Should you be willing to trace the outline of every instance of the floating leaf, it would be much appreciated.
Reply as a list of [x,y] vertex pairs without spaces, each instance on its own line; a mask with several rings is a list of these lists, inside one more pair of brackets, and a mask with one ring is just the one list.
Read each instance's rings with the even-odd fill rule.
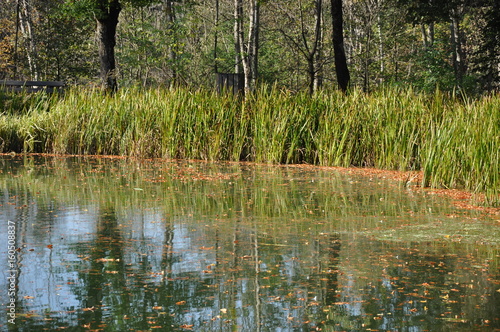
[[113,261],[119,262],[120,260],[121,259],[105,258],[100,258],[95,260],[97,261],[95,262],[115,262]]

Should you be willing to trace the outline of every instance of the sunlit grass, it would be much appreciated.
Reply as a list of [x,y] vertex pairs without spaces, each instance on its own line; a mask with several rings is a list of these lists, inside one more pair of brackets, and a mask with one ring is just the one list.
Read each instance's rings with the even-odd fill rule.
[[310,96],[305,93],[294,94],[273,88],[263,88],[252,95],[243,98],[206,91],[192,91],[185,89],[158,89],[144,90],[133,88],[120,90],[115,96],[103,95],[98,91],[86,90],[71,90],[57,97],[19,95],[11,97],[3,95],[0,119],[0,148],[2,152],[43,152],[65,154],[106,154],[145,157],[176,158],[209,160],[254,161],[266,163],[304,163],[335,166],[350,166],[405,170],[423,170],[423,184],[435,187],[461,188],[486,194],[490,204],[498,204],[500,191],[500,97],[495,95],[472,99],[450,97],[438,91],[432,95],[417,93],[411,89],[385,88],[370,94],[354,91],[346,96],[337,92],[320,92]]

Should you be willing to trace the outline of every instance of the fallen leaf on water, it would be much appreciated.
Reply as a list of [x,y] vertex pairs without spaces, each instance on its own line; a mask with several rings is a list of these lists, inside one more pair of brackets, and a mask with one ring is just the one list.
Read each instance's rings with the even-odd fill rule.
[[105,258],[100,258],[95,260],[97,261],[95,262],[111,262],[115,261],[119,262],[120,260],[121,259]]
[[46,246],[48,249],[52,249],[54,247],[52,246],[54,245],[50,244]]

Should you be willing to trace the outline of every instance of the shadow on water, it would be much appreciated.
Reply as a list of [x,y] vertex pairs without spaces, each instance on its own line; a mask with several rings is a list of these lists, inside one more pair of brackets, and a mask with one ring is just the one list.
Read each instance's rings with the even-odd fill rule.
[[[498,220],[476,213],[457,210],[447,200],[402,187],[396,183],[311,168],[193,162],[20,156],[0,158],[0,219],[16,223],[16,295],[0,292],[0,302],[6,307],[13,297],[16,305],[15,325],[9,323],[7,314],[0,316],[0,328],[15,331],[190,331],[491,331],[500,328],[498,311],[500,307],[499,234]],[[1,264],[8,264],[7,250],[0,250]],[[1,289],[9,288],[6,274],[0,282]],[[1,236],[7,239],[7,226],[3,226]]]

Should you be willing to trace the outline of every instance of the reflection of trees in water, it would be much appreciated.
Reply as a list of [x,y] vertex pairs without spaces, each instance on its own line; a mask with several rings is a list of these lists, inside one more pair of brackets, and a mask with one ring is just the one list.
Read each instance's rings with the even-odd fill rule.
[[[95,329],[101,328],[109,323],[108,319],[105,319],[103,315],[103,306],[109,305],[115,309],[120,309],[112,304],[121,303],[130,303],[129,295],[125,278],[126,273],[123,256],[124,248],[124,244],[118,224],[115,209],[109,206],[101,207],[100,216],[97,222],[97,232],[95,240],[90,249],[89,266],[87,273],[81,273],[80,276],[85,285],[83,292],[82,304],[84,309],[81,316],[81,321],[90,324],[90,328]],[[118,326],[122,325],[123,317],[116,316],[116,311],[112,311],[115,313],[114,322]],[[114,290],[120,290],[116,293]]]
[[326,281],[325,294],[324,305],[328,306],[332,305],[337,302],[337,297],[339,265],[339,259],[341,247],[341,240],[339,234],[330,235],[327,249],[328,255],[328,268],[326,272]]
[[[494,311],[499,308],[499,297],[492,282],[494,278],[486,272],[476,269],[474,275],[471,274],[470,257],[461,257],[448,248],[439,253],[439,248],[433,244],[426,248],[425,243],[386,243],[365,239],[367,245],[362,245],[363,237],[353,243],[347,239],[343,239],[341,255],[338,255],[341,245],[332,235],[329,248],[322,247],[322,251],[328,253],[323,260],[327,266],[320,277],[323,281],[324,297],[322,304],[325,319],[320,319],[323,330],[395,330],[408,331],[414,329],[420,330],[467,331],[483,330],[487,331],[498,328],[499,321],[491,318],[498,316]],[[463,248],[458,252],[464,253]]]
[[338,280],[339,270],[340,255],[342,247],[342,241],[340,235],[337,233],[333,233],[318,240],[318,252],[322,255],[318,257],[318,264],[320,264],[319,273],[316,278],[320,280],[319,284],[321,284],[321,296],[319,310],[321,310],[321,314],[316,316],[318,330],[331,327],[338,325],[338,321],[331,314],[331,310],[326,314],[324,308],[338,308],[339,296],[338,292],[339,286]]
[[[453,331],[460,330],[488,330],[498,326],[499,322],[490,319],[496,315],[492,311],[499,307],[492,290],[481,295],[477,288],[492,288],[487,275],[474,277],[467,271],[462,270],[461,263],[466,258],[450,252],[447,248],[443,253],[436,253],[437,248],[427,249],[423,243],[408,243],[404,245],[397,243],[387,246],[380,242],[378,247],[371,248],[375,253],[370,258],[370,253],[360,251],[359,255],[367,258],[365,262],[351,262],[351,268],[369,272],[372,263],[373,274],[369,275],[365,283],[358,282],[357,290],[342,300],[347,302],[355,298],[362,301],[362,311],[356,313],[350,303],[344,306],[349,317],[350,323],[346,323],[345,327],[356,325],[378,330],[408,330],[412,329]],[[460,280],[463,276],[467,276],[467,280]],[[470,278],[476,279],[472,284]],[[484,320],[491,321],[485,325]],[[469,262],[466,269],[470,270]]]
[[[387,191],[382,197],[376,190],[355,194],[339,179],[332,178],[314,185],[315,194],[311,192],[308,181],[290,179],[297,174],[290,171],[285,181],[273,172],[265,177],[247,169],[244,176],[232,178],[231,182],[204,182],[196,187],[192,181],[164,180],[159,186],[147,187],[133,166],[121,165],[119,176],[105,177],[91,170],[104,167],[105,161],[97,165],[84,167],[81,178],[64,172],[40,178],[36,192],[43,193],[39,210],[16,210],[17,218],[37,219],[37,214],[47,214],[65,199],[73,204],[89,196],[94,201],[113,203],[102,205],[95,235],[90,242],[72,244],[83,259],[62,272],[53,266],[52,274],[78,272],[78,280],[70,287],[82,303],[80,308],[71,308],[66,319],[57,317],[45,322],[35,317],[27,320],[49,329],[59,326],[89,325],[97,330],[101,322],[110,329],[131,330],[147,330],[154,325],[165,329],[187,325],[198,331],[261,330],[283,329],[308,331],[321,321],[323,330],[400,329],[472,328],[484,318],[496,317],[500,302],[500,295],[492,286],[497,277],[477,269],[462,275],[475,280],[460,279],[460,269],[471,269],[471,259],[461,266],[461,257],[439,252],[456,252],[448,248],[434,247],[422,253],[415,250],[425,248],[424,244],[388,243],[362,238],[359,228],[390,227],[374,218],[380,215],[408,216],[407,209],[427,215],[427,206],[405,201]],[[152,192],[161,203],[157,208],[163,213],[194,214],[191,219],[181,219],[178,224],[163,221],[155,237],[134,238],[120,225],[131,221],[124,211],[136,209],[132,224],[145,227],[147,211],[136,206],[153,206],[152,200],[145,202],[141,195]],[[214,257],[212,267],[202,266],[205,271],[174,269],[179,262],[205,258],[204,253]],[[174,240],[192,242],[192,247],[174,250]],[[47,230],[34,228],[32,236],[48,236]],[[186,228],[199,228],[197,232],[179,232],[179,224]],[[52,188],[55,178],[64,191]],[[102,198],[109,188],[121,188]],[[371,205],[380,205],[377,210],[366,212]],[[317,234],[338,229],[343,233]],[[328,194],[332,187],[343,194]],[[498,320],[492,320],[489,327],[498,327]],[[92,184],[81,190],[82,180]],[[32,181],[29,174],[22,174],[26,182]],[[130,191],[135,186],[147,189],[143,191]],[[458,247],[456,253],[471,252]],[[346,221],[344,215],[355,216]],[[58,221],[50,219],[47,226]]]

